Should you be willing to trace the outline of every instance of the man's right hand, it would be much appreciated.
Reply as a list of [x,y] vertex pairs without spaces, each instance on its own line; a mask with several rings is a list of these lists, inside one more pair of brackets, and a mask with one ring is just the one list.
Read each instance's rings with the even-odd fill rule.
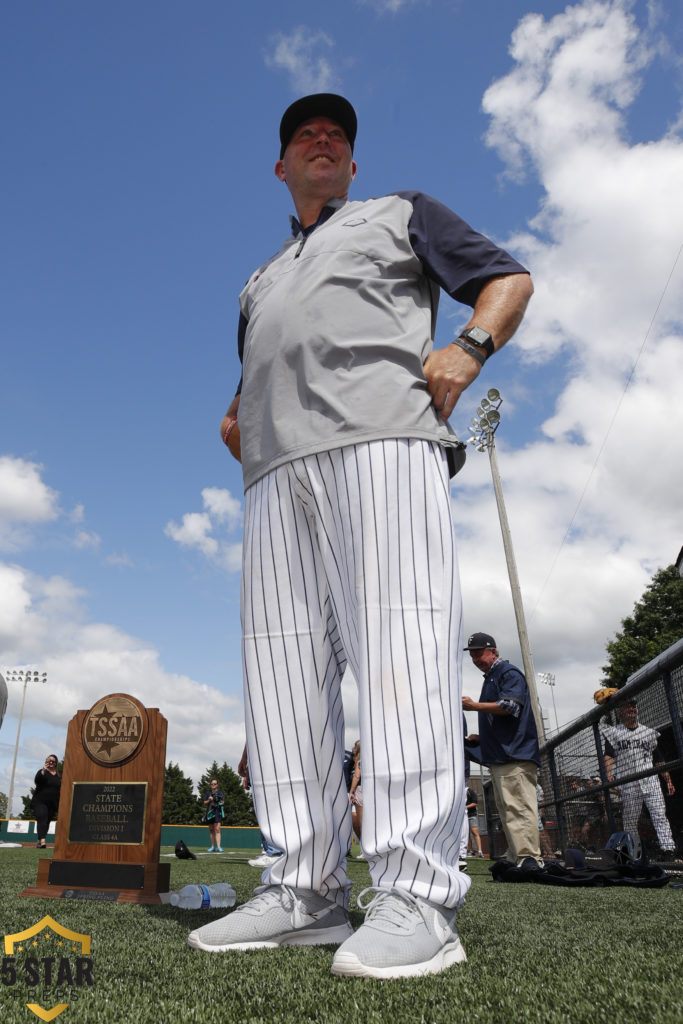
[[238,394],[233,400],[228,410],[221,423],[220,433],[222,442],[228,447],[230,452],[237,461],[241,462],[241,445],[239,425],[237,420],[240,397]]
[[444,421],[449,418],[461,394],[476,378],[482,368],[475,358],[455,345],[450,345],[445,348],[431,351],[423,366],[423,370],[434,407]]

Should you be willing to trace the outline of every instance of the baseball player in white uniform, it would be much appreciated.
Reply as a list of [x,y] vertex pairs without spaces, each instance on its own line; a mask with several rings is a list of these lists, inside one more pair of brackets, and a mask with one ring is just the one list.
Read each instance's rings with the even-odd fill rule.
[[[601,721],[600,730],[608,745],[605,751],[608,777],[612,780],[641,771],[652,769],[654,753],[660,736],[657,731],[638,722],[636,700],[629,700],[619,709],[620,725],[613,726]],[[666,813],[664,798],[658,776],[651,775],[620,785],[619,790],[622,800],[622,818],[624,830],[638,834],[638,823],[643,803],[647,806],[662,852],[675,853],[675,843]],[[663,776],[671,796],[675,791],[670,775],[667,771]]]
[[[244,378],[221,426],[222,438],[242,464],[245,489],[242,614],[247,739],[253,794],[261,831],[284,854],[262,874],[263,889],[231,914],[190,934],[192,947],[213,951],[291,944],[342,944],[333,959],[334,974],[400,978],[437,972],[464,959],[454,917],[471,882],[457,867],[464,804],[464,764],[460,696],[461,605],[450,506],[449,474],[463,464],[463,448],[446,422],[461,392],[478,376],[484,361],[515,332],[532,291],[529,275],[514,259],[432,198],[413,191],[352,203],[347,194],[356,170],[353,151],[357,125],[355,111],[344,97],[320,93],[294,102],[282,116],[276,177],[289,188],[296,211],[291,234],[279,252],[251,275],[240,297],[239,345]],[[349,924],[346,858],[352,831],[343,771],[344,729],[340,682],[347,664],[358,683],[364,807],[362,842],[373,886],[358,898],[366,920],[355,934]],[[470,324],[447,349],[432,350],[439,287],[474,308]]]

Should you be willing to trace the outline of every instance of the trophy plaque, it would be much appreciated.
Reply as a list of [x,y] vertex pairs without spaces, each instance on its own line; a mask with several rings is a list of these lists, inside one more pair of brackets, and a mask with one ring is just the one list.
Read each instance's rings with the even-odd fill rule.
[[88,711],[78,711],[68,728],[53,858],[40,860],[36,886],[25,889],[21,896],[103,900],[152,904],[160,903],[159,892],[169,891],[170,864],[159,864],[167,723],[158,709],[147,709],[131,695],[116,693],[99,699]]

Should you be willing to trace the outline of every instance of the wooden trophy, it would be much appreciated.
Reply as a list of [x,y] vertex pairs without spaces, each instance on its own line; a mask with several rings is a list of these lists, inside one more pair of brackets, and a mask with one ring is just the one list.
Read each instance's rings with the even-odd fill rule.
[[169,890],[170,864],[159,863],[167,722],[157,709],[146,709],[135,697],[117,693],[98,700],[89,711],[79,710],[69,723],[53,859],[40,859],[36,886],[25,889],[21,896],[106,900],[150,904],[161,903],[158,893]]

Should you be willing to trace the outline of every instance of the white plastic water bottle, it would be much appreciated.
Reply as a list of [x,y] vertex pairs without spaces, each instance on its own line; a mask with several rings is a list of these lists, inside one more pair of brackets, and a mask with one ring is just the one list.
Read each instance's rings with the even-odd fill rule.
[[186,885],[178,892],[171,893],[170,904],[183,909],[204,909],[230,907],[236,903],[236,894],[230,883],[218,883],[210,886],[199,884]]

